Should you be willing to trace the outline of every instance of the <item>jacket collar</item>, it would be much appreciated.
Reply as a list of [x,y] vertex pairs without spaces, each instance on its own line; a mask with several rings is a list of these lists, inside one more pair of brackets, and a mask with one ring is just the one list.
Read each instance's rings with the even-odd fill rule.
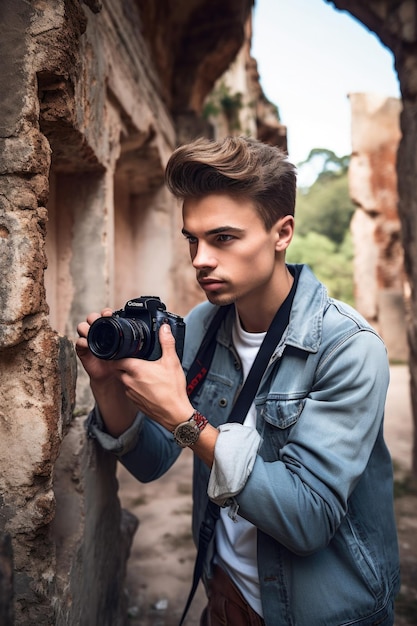
[[308,266],[302,265],[300,268],[300,274],[291,312],[289,322],[288,331],[284,339],[286,344],[311,352],[317,352],[321,343],[322,334],[323,316],[328,303],[328,295],[326,287],[316,278]]
[[[312,353],[317,352],[321,343],[323,314],[328,301],[328,295],[325,287],[314,275],[308,266],[299,264],[300,273],[296,292],[291,310],[289,323],[276,352],[276,356],[279,356],[287,345]],[[233,307],[226,317],[217,335],[217,341],[230,348],[235,311]],[[288,264],[290,271],[293,266]]]

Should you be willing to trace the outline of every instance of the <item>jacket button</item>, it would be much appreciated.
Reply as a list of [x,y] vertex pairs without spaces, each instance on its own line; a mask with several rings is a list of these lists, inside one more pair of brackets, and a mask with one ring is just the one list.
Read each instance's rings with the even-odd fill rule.
[[219,401],[219,406],[222,407],[226,407],[228,403],[227,399],[225,398],[221,398]]

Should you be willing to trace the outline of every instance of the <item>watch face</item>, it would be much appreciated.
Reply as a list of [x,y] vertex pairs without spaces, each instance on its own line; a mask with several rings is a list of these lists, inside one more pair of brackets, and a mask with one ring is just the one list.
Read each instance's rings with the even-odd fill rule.
[[178,444],[183,447],[189,446],[194,444],[198,439],[200,434],[198,428],[194,425],[190,424],[189,422],[185,422],[185,423],[178,425],[174,432],[174,436]]

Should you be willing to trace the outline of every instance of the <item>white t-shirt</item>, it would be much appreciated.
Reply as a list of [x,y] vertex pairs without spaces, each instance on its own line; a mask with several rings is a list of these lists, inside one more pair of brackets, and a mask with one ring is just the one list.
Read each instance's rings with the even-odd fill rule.
[[[227,508],[221,508],[220,518],[216,525],[215,533],[216,545],[216,553],[215,562],[220,565],[233,581],[252,608],[262,617],[263,615],[260,594],[259,579],[257,563],[257,531],[254,525],[238,515],[235,522],[229,517]],[[250,333],[243,330],[237,313],[232,335],[233,342],[242,364],[244,381],[245,380],[255,359],[266,333]],[[253,402],[244,421],[244,427],[256,428],[256,410]]]

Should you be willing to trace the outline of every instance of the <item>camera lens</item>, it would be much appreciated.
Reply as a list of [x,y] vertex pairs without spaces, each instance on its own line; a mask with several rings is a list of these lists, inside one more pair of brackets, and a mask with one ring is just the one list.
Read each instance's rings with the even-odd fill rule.
[[148,352],[149,338],[149,328],[139,320],[128,319],[116,317],[103,317],[96,320],[91,326],[88,335],[88,344],[91,351],[96,357],[107,360],[120,359],[129,357],[144,358]]

